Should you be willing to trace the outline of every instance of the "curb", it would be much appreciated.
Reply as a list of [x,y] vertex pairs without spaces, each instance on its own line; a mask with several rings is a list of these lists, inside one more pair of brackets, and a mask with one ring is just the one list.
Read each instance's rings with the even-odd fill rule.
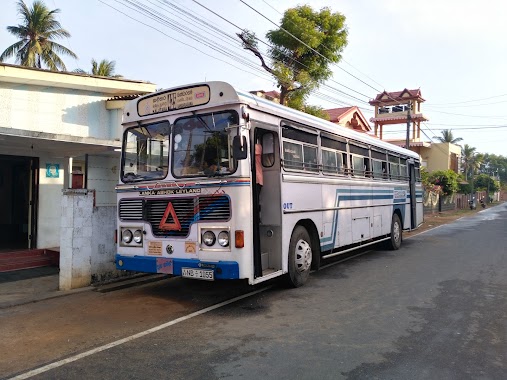
[[102,293],[106,293],[131,287],[138,286],[170,278],[170,276],[166,274],[156,274],[152,275],[141,276],[131,279],[124,280],[110,283],[109,284],[93,286],[93,290]]

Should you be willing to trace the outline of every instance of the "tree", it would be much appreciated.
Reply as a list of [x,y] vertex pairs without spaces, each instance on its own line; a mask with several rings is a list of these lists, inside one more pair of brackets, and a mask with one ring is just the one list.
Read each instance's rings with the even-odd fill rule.
[[483,158],[484,170],[485,173],[493,174],[499,178],[503,182],[507,182],[507,157],[500,155],[490,154],[486,153]]
[[434,139],[443,143],[450,143],[455,144],[463,140],[462,138],[453,136],[452,130],[448,129],[450,130],[442,130],[441,132],[442,136],[434,137]]
[[[92,66],[92,71],[88,74],[99,76],[119,78],[123,76],[114,73],[115,69],[115,61],[110,61],[103,59],[99,63],[94,59],[91,60]],[[73,71],[75,72],[85,74],[89,73],[82,69],[77,69]]]
[[275,77],[280,91],[280,104],[286,104],[291,99],[305,99],[315,89],[332,75],[331,64],[339,62],[341,58],[341,53],[347,44],[347,30],[345,26],[345,16],[338,12],[332,13],[329,8],[324,8],[319,11],[315,11],[309,6],[305,5],[289,9],[284,13],[279,29],[269,31],[266,36],[270,43],[267,55],[271,63],[269,65],[258,48],[257,39],[253,33],[246,31],[238,34],[245,49],[249,50],[260,59],[262,67]]
[[476,152],[475,154],[476,148],[466,144],[462,147],[462,165],[465,176],[465,180],[468,180],[468,174],[472,171],[472,175],[476,165],[476,159],[475,161]]
[[500,188],[498,181],[495,181],[492,177],[487,174],[480,174],[474,178],[474,185],[475,189],[484,191],[488,191],[492,193],[497,192]]
[[54,38],[70,37],[70,33],[62,27],[55,17],[60,11],[59,9],[49,10],[42,1],[35,0],[29,9],[22,0],[18,1],[18,12],[22,19],[22,24],[15,26],[8,26],[7,30],[14,35],[20,40],[7,48],[0,56],[0,63],[11,57],[15,56],[17,63],[23,66],[41,68],[45,66],[51,70],[56,71],[59,69],[65,71],[66,67],[62,60],[58,54],[65,54],[77,59],[77,55],[67,48],[53,41]]

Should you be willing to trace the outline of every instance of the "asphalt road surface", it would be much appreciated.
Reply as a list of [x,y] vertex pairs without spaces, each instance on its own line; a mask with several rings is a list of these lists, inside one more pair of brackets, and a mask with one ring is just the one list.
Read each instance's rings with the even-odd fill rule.
[[9,349],[0,349],[0,365],[7,369],[3,374],[41,379],[422,379],[507,379],[507,203],[405,240],[399,251],[375,250],[326,267],[311,275],[308,283],[302,288],[286,289],[274,283],[269,287],[250,288],[241,283],[211,283],[177,279],[170,279],[145,286],[106,294],[91,292],[12,309],[1,315],[0,336],[4,336],[1,345],[8,343]]

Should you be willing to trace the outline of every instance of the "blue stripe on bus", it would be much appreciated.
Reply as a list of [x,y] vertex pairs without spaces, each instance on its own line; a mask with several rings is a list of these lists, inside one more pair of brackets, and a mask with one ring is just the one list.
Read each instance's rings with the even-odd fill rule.
[[[393,190],[352,190],[354,192],[361,193],[370,193],[370,195],[341,195],[338,193],[350,193],[351,190],[341,189],[336,189],[336,196],[335,207],[339,207],[340,201],[355,200],[379,200],[384,199],[389,200],[393,200]],[[332,232],[331,236],[322,238],[321,240],[321,250],[324,251],[330,250],[334,248],[336,240],[336,233],[338,224],[338,220],[339,210],[334,210],[333,215]],[[385,195],[374,195],[373,192],[382,192],[387,194]],[[322,244],[324,242],[330,241],[331,239],[331,243],[326,244]]]
[[[127,256],[116,254],[116,268],[119,270],[126,270],[149,273],[163,273],[181,276],[182,268],[207,269],[212,269],[214,272],[214,278],[219,280],[232,279],[239,279],[239,263],[232,261],[207,262],[196,259],[187,259],[163,257],[143,256]],[[172,273],[166,269],[172,267]]]

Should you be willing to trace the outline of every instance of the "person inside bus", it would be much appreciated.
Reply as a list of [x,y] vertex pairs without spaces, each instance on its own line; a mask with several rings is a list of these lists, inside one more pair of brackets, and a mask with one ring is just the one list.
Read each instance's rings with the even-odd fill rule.
[[211,163],[205,167],[203,171],[205,175],[209,176],[213,176],[218,174],[218,165],[215,163]]
[[263,181],[262,160],[262,146],[258,141],[255,145],[255,161],[256,175],[256,179],[257,193],[259,194],[262,189],[263,185]]

